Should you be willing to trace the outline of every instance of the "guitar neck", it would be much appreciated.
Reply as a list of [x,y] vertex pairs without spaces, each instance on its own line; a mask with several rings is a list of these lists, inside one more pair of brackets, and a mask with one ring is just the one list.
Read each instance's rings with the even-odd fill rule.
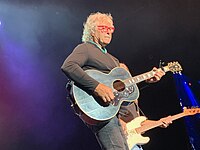
[[[124,82],[128,85],[130,84],[134,84],[135,83],[136,84],[151,78],[154,77],[155,72],[153,70],[148,72],[147,72],[133,77],[125,80]],[[166,72],[170,71],[168,67],[169,66],[166,66],[162,68],[162,70],[165,72]],[[158,68],[160,69],[161,69],[161,68]]]
[[[135,129],[137,133],[141,134],[142,133],[149,130],[162,125],[163,124],[161,120],[157,120],[159,121],[154,121],[142,126]],[[185,116],[188,116],[184,113],[181,113],[171,116],[170,121],[173,121],[177,119],[181,118]]]

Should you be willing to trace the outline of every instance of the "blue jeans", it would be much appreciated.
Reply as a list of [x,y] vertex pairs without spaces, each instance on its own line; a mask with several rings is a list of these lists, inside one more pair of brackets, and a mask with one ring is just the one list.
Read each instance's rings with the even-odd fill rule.
[[[95,134],[96,137],[100,145],[102,150],[129,150],[125,135],[124,134],[122,130],[121,126],[117,117],[113,117],[109,122],[101,122],[97,125],[88,125]],[[136,146],[131,149],[133,150],[142,150],[142,148],[140,148],[137,146]]]

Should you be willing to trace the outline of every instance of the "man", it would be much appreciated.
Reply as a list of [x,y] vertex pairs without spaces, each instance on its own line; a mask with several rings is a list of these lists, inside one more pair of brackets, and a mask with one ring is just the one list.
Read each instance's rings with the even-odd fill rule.
[[[105,47],[111,42],[112,36],[115,29],[113,23],[113,19],[111,14],[107,14],[98,12],[90,14],[85,23],[83,32],[82,41],[83,43],[79,44],[67,58],[64,62],[61,68],[68,78],[72,80],[75,84],[86,91],[95,95],[99,97],[103,103],[110,103],[115,97],[112,88],[105,85],[96,80],[87,74],[85,70],[91,69],[98,70],[104,73],[109,73],[113,68],[118,67],[122,67],[128,71],[127,65],[120,63],[118,59],[108,53]],[[106,121],[101,121],[95,124],[91,125],[86,122],[86,124],[94,133],[102,149],[107,150],[129,150],[124,132],[121,128],[125,129],[124,124],[129,121],[133,119],[139,115],[139,111],[137,103],[133,102],[131,105],[125,106],[121,106],[118,114],[110,120]],[[155,74],[153,78],[147,80],[147,82],[153,83],[159,81],[165,73],[160,69],[154,68]],[[143,149],[136,145],[133,149],[136,150]],[[163,126],[167,126],[169,122],[163,122]]]

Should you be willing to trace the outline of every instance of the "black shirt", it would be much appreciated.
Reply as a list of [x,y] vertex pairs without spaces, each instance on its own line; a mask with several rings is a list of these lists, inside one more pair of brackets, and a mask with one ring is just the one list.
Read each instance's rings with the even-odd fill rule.
[[[83,88],[90,91],[94,91],[99,82],[94,79],[87,74],[84,70],[90,69],[94,69],[105,73],[109,73],[113,68],[118,67],[119,67],[119,60],[110,54],[108,53],[104,53],[95,45],[91,43],[81,43],[83,44],[79,44],[67,58],[64,62],[61,68],[68,78],[69,78],[77,84],[81,86]],[[138,116],[137,109],[138,111],[138,105],[134,103],[128,106],[121,106],[119,113],[121,118],[125,118],[123,119],[129,121]]]

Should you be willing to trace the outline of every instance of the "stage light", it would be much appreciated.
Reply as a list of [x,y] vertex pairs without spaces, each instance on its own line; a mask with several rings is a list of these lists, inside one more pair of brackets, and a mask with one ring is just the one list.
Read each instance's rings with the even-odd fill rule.
[[[183,75],[181,76],[177,74],[174,75],[174,76],[177,92],[179,99],[181,108],[182,107],[189,106],[193,108],[199,107],[199,101],[198,96],[199,98],[198,92],[195,93],[195,91],[199,91],[199,87],[197,86],[195,86],[195,90],[193,89],[191,85],[195,85],[199,84],[199,81],[194,81]],[[186,127],[188,133],[189,139],[191,146],[191,150],[195,150],[200,149],[200,129],[199,131],[200,121],[199,122],[200,115],[198,114],[194,115],[196,116],[190,117],[185,117],[185,121]]]

